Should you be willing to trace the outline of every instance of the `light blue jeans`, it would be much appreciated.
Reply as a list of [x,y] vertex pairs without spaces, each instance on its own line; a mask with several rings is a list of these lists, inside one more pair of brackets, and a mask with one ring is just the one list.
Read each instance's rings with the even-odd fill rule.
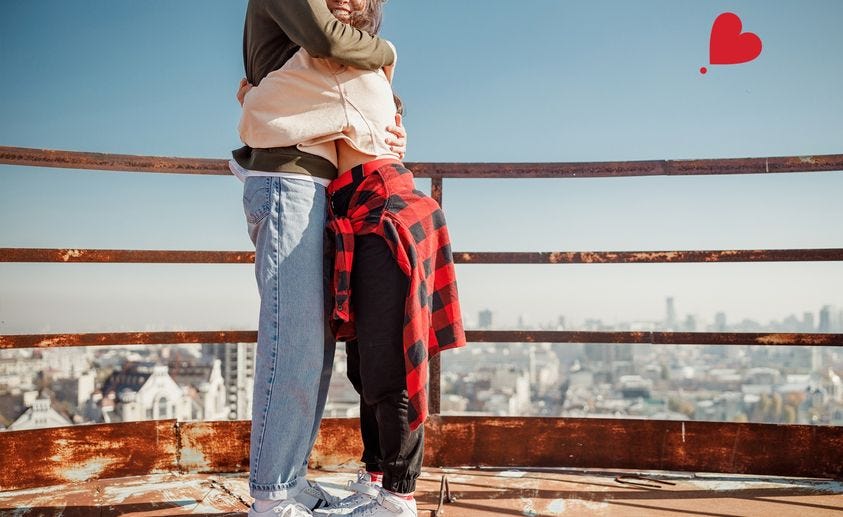
[[256,176],[245,179],[243,202],[250,237],[256,248],[255,271],[261,301],[260,305],[252,407],[249,486],[251,496],[260,499],[288,499],[288,490],[306,475],[308,459],[319,429],[331,375],[335,343],[325,316],[326,267],[324,263],[323,248],[326,219],[326,188],[309,180]]

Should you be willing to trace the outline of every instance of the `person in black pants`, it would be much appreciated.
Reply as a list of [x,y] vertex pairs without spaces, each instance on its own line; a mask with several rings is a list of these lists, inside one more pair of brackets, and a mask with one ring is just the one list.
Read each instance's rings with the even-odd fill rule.
[[[354,253],[350,278],[351,304],[354,308],[356,338],[346,341],[347,361],[347,376],[360,398],[360,429],[363,445],[362,459],[366,470],[360,472],[356,483],[351,483],[354,494],[329,507],[315,511],[315,515],[327,516],[336,514],[367,515],[366,505],[380,494],[381,487],[396,496],[406,499],[407,506],[399,515],[416,516],[413,494],[423,463],[424,425],[410,431],[409,404],[403,338],[405,307],[410,283],[383,237],[376,234],[354,235]],[[362,182],[364,177],[360,176],[329,198],[334,214],[346,216],[351,198]]]
[[383,471],[383,487],[395,493],[412,493],[421,468],[423,453],[423,425],[410,433],[408,422],[408,406],[402,338],[404,309],[409,283],[408,279],[400,269],[384,239],[377,235],[355,236],[355,252],[351,279],[352,287],[352,298],[357,324],[357,340],[347,343],[347,374],[355,389],[361,396],[360,409],[361,431],[364,446],[363,461],[369,473]]

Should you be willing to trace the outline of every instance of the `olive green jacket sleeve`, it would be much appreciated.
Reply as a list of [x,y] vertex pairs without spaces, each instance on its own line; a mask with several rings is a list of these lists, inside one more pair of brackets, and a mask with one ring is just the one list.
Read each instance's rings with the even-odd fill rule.
[[329,11],[324,0],[269,0],[264,2],[267,13],[287,35],[291,41],[303,48],[315,58],[329,58],[340,63],[358,68],[372,70],[393,64],[395,55],[392,45],[385,40],[368,34],[337,20]]

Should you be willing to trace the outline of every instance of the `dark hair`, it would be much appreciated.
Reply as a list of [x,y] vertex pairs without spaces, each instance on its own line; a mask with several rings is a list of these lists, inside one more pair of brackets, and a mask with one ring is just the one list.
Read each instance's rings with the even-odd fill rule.
[[367,0],[366,8],[361,13],[355,13],[352,17],[350,24],[356,28],[369,33],[375,36],[379,31],[381,26],[383,14],[383,4],[385,0]]
[[404,104],[402,100],[393,90],[393,99],[396,106],[397,113],[403,116],[404,116]]

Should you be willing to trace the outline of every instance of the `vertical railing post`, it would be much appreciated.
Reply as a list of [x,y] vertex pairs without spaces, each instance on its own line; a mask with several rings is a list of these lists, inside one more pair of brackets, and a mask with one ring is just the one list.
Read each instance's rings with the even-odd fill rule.
[[[429,414],[434,415],[439,415],[441,407],[440,403],[441,391],[441,368],[440,355],[438,354],[430,360],[429,401]],[[442,198],[443,182],[442,178],[437,177],[431,179],[431,197],[442,207]]]

